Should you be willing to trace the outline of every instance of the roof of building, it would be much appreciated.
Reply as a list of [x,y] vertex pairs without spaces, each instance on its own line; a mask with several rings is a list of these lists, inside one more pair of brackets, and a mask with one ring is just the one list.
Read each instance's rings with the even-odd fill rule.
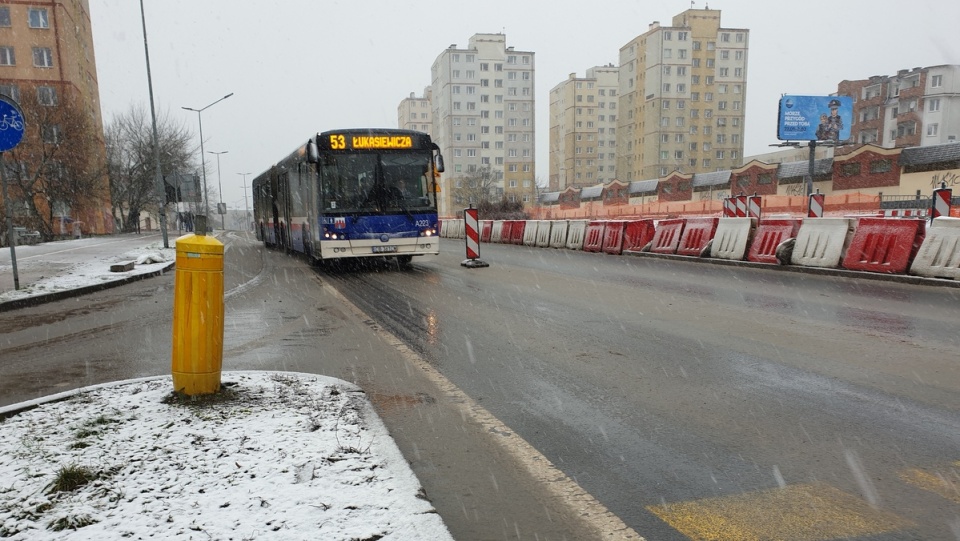
[[547,193],[542,193],[540,197],[540,202],[543,203],[559,202],[560,192],[549,192]]
[[724,185],[728,185],[730,180],[731,174],[731,170],[729,170],[704,173],[698,173],[694,175],[692,185],[694,188],[703,187]]
[[601,198],[604,185],[600,184],[594,186],[586,187],[582,189],[580,195],[581,199]]
[[[781,163],[778,169],[778,178],[783,179],[788,178],[803,177],[807,175],[809,171],[809,161],[797,161],[795,162],[789,162]],[[814,161],[814,176],[832,174],[833,158],[822,158]]]
[[630,181],[628,190],[629,194],[653,193],[657,191],[659,180],[657,179],[649,179],[651,180]]
[[960,142],[955,141],[950,143],[921,147],[912,147],[904,148],[900,156],[900,164],[906,166],[931,164],[936,163],[957,161],[960,160]]

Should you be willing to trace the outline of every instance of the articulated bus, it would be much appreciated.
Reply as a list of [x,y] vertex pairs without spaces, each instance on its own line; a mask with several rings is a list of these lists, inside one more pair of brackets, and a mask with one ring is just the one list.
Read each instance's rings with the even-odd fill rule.
[[439,253],[437,206],[438,174],[443,171],[443,160],[438,147],[426,133],[394,129],[348,129],[320,133],[254,179],[252,187],[257,238],[267,245],[302,253],[316,261],[366,257],[395,258],[400,265],[407,265],[414,256]]

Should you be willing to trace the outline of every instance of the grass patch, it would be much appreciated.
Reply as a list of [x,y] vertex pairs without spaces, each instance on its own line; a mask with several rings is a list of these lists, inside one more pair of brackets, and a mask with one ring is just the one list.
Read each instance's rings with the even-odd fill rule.
[[162,403],[175,406],[182,406],[202,408],[212,406],[237,402],[243,398],[239,392],[232,386],[222,385],[219,391],[215,393],[195,395],[188,395],[184,393],[176,391],[172,392],[163,399]]
[[69,492],[74,491],[94,480],[98,478],[97,473],[86,467],[73,464],[61,467],[49,489],[48,493]]
[[61,517],[49,523],[47,528],[53,531],[76,530],[83,527],[97,523],[94,519],[87,515],[82,515],[75,517]]

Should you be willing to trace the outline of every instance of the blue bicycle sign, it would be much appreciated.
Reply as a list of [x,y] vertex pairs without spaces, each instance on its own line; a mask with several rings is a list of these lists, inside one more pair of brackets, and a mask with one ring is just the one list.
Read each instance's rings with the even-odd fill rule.
[[0,96],[0,152],[4,152],[15,148],[22,140],[24,133],[24,120],[23,115],[19,107],[13,102],[4,96]]

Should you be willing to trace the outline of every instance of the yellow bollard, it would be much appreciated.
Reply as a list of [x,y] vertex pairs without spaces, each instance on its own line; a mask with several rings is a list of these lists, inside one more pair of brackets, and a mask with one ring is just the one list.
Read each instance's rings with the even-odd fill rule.
[[204,226],[200,234],[188,234],[176,239],[176,264],[173,324],[172,371],[174,391],[188,395],[213,394],[220,390],[221,371],[223,350],[224,300],[223,261],[224,246],[221,242],[202,233]]

